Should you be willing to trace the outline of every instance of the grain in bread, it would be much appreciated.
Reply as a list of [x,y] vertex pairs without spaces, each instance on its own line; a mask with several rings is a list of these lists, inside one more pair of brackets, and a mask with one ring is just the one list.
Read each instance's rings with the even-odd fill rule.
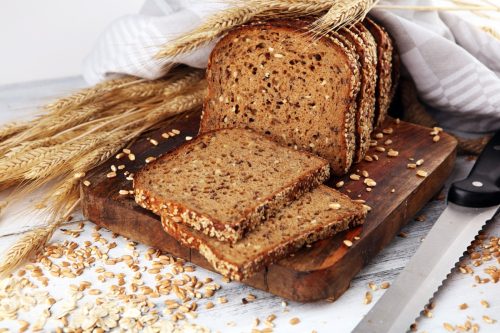
[[219,241],[193,229],[185,224],[176,222],[167,214],[162,214],[162,224],[166,231],[184,245],[198,250],[213,266],[215,270],[232,279],[239,280],[244,280],[268,265],[286,256],[304,245],[320,239],[328,238],[337,233],[362,223],[366,214],[363,205],[353,201],[343,194],[326,186],[322,185],[301,197],[290,205],[280,211],[275,217],[271,218],[265,223],[259,225],[242,239],[234,244]]
[[345,174],[352,163],[355,149],[355,133],[356,99],[360,86],[360,75],[355,52],[344,45],[335,33],[328,34],[319,38],[307,32],[307,21],[275,20],[271,22],[262,22],[236,28],[230,32],[218,42],[210,56],[207,70],[208,94],[204,107],[200,131],[203,132],[215,129],[237,126],[251,128],[281,143],[317,154],[330,161],[332,172],[337,175]]
[[245,232],[252,229],[271,215],[310,189],[319,185],[329,177],[329,163],[325,160],[305,152],[301,152],[282,146],[255,132],[243,129],[224,129],[206,133],[148,164],[135,175],[134,180],[135,199],[138,204],[158,214],[170,214],[173,218],[222,241],[235,241],[241,238]]

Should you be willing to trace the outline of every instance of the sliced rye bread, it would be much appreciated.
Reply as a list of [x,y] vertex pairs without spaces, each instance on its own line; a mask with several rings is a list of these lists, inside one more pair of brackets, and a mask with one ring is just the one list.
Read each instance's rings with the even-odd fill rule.
[[366,213],[362,204],[353,201],[345,195],[326,186],[323,185],[305,194],[265,223],[258,226],[243,238],[234,244],[219,241],[193,229],[183,223],[175,222],[170,216],[162,214],[162,225],[168,233],[183,244],[199,251],[219,273],[234,280],[244,280],[268,265],[288,255],[304,245],[322,239],[330,237],[339,232],[363,223]]
[[274,20],[269,22],[261,22],[239,27],[231,31],[217,43],[210,56],[207,69],[208,95],[205,104],[201,123],[200,132],[227,127],[240,127],[251,128],[283,144],[320,155],[330,161],[332,172],[337,175],[345,174],[352,164],[355,148],[355,133],[356,99],[360,85],[360,75],[355,53],[349,49],[332,34],[319,38],[307,33],[307,21]]
[[377,82],[376,97],[375,112],[374,127],[380,126],[386,118],[391,101],[394,88],[393,81],[392,65],[393,51],[393,44],[391,38],[384,28],[379,25],[371,19],[367,17],[362,22],[372,35],[377,43],[377,54],[378,58],[377,71]]
[[234,242],[242,238],[245,233],[311,189],[319,185],[329,177],[329,166],[328,161],[305,152],[301,152],[282,146],[255,132],[243,129],[225,129],[205,133],[144,167],[134,177],[135,202],[159,215],[170,214],[175,219],[222,241]]
[[[377,60],[376,49],[376,45],[374,39],[368,31],[359,30],[355,25],[348,28],[343,28],[338,32],[347,39],[355,48],[355,52],[359,55],[359,59],[361,68],[361,82],[360,91],[357,97],[357,104],[358,110],[356,114],[356,148],[354,162],[359,162],[363,159],[370,146],[371,134],[373,130],[374,108],[375,103],[376,73]],[[361,29],[365,28],[361,24]]]

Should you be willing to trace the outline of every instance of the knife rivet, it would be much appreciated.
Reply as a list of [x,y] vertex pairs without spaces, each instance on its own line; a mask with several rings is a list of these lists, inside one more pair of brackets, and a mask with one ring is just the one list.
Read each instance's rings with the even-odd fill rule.
[[472,184],[473,186],[478,187],[482,187],[483,185],[483,183],[479,181],[473,181]]

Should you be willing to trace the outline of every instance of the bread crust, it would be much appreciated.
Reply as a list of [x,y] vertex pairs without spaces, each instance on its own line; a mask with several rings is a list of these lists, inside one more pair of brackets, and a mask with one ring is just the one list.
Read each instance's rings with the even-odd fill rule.
[[[328,47],[337,49],[345,58],[345,62],[349,67],[351,73],[346,84],[349,88],[349,95],[345,99],[345,105],[348,105],[348,109],[338,115],[343,118],[340,131],[344,133],[343,142],[337,142],[341,146],[342,156],[334,156],[338,161],[332,159],[313,148],[314,152],[330,160],[332,173],[338,175],[343,175],[348,171],[354,159],[355,143],[356,138],[355,135],[356,97],[360,88],[360,72],[355,53],[343,44],[336,33],[332,33],[324,36],[319,39],[322,43],[326,43]],[[247,33],[256,29],[266,30],[269,29],[280,29],[292,34],[293,33],[306,34],[307,30],[308,21],[302,20],[283,19],[249,24],[230,31],[217,43],[209,58],[207,69],[208,93],[204,103],[204,109],[202,115],[200,129],[200,133],[226,126],[216,121],[215,113],[219,110],[214,109],[212,101],[216,98],[215,94],[216,90],[214,85],[219,83],[213,82],[214,68],[217,59],[221,58],[220,51],[225,47],[241,32]]]
[[[231,221],[222,221],[206,213],[201,212],[189,206],[185,203],[176,202],[153,193],[147,189],[147,185],[142,183],[142,179],[147,177],[149,170],[166,158],[173,158],[191,145],[195,145],[206,137],[215,134],[219,131],[215,130],[206,133],[179,147],[142,168],[134,177],[133,184],[136,203],[158,215],[167,214],[177,217],[181,221],[206,234],[222,241],[235,242],[243,237],[245,233],[251,230],[257,225],[311,189],[318,186],[330,177],[330,167],[328,161],[322,159],[307,152],[302,151],[297,153],[314,157],[320,164],[318,168],[303,173],[298,178],[292,179],[284,186],[259,202],[243,211],[240,219]],[[261,139],[276,143],[268,138],[259,135]],[[250,131],[242,129],[230,129],[236,131]]]
[[[361,204],[352,202],[353,207],[357,207],[357,212],[353,214],[351,210],[343,213],[341,217],[332,221],[325,225],[321,225],[303,232],[297,237],[284,239],[278,244],[274,245],[271,250],[259,252],[248,262],[240,263],[224,254],[223,250],[218,246],[217,242],[200,236],[193,229],[186,226],[181,223],[177,223],[168,215],[162,214],[162,225],[166,231],[174,238],[186,246],[199,251],[219,273],[231,279],[239,281],[247,279],[257,272],[261,270],[266,266],[279,260],[303,246],[325,238],[331,237],[337,233],[362,224],[366,215],[366,210],[363,209]],[[322,185],[317,190],[335,191],[334,190]],[[348,197],[337,192],[337,194],[346,198]],[[244,238],[238,242],[245,242]]]

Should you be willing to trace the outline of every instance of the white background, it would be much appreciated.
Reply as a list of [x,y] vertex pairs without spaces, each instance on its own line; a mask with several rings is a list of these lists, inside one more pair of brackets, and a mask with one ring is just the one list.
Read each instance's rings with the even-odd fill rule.
[[108,24],[122,15],[137,13],[145,0],[2,0],[0,4],[0,85],[30,81],[57,78],[81,74],[81,64],[85,56],[91,49],[95,41]]

